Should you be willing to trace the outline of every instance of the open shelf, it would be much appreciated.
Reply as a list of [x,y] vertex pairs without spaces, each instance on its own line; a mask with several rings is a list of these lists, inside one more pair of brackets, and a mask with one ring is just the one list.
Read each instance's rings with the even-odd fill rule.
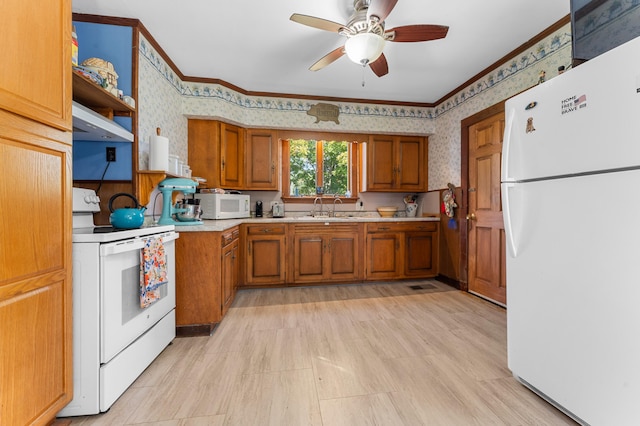
[[107,109],[112,111],[114,115],[129,116],[135,111],[135,109],[82,75],[74,71],[72,72],[73,78],[72,82],[73,86],[73,100],[89,108],[101,110]]

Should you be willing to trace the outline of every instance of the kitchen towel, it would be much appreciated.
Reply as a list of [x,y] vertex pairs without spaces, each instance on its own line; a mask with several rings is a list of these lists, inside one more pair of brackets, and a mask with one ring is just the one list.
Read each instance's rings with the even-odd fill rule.
[[162,238],[158,237],[152,237],[144,241],[144,246],[141,251],[140,282],[140,304],[141,308],[145,308],[156,302],[160,297],[160,293],[159,286],[168,282],[165,250]]
[[169,142],[168,138],[160,135],[160,130],[158,127],[157,131],[157,135],[153,135],[149,137],[149,170],[153,170],[168,171],[169,167]]

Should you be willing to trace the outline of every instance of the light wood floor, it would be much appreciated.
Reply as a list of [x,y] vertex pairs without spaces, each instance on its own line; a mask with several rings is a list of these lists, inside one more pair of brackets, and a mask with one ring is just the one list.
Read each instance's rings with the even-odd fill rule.
[[[229,313],[211,337],[177,338],[107,412],[98,416],[73,419],[72,425],[115,425],[148,424],[167,426],[222,425],[384,425],[565,425],[575,423],[518,383],[510,374],[506,361],[506,313],[504,309],[436,281],[386,283],[240,291]],[[407,287],[416,283],[427,288],[415,291]]]

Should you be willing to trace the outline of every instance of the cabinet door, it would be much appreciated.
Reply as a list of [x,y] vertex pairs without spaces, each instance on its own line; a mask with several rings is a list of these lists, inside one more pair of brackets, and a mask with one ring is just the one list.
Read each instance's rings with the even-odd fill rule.
[[387,233],[382,232],[378,233],[367,233],[367,246],[366,263],[367,261],[366,276],[366,280],[389,279],[395,279],[401,277],[402,269],[403,253],[401,241],[402,233],[396,232],[389,232]]
[[294,235],[294,245],[293,249],[294,255],[294,280],[296,283],[301,282],[321,282],[325,276],[325,255],[327,252],[327,243],[322,235],[306,234]]
[[367,147],[366,161],[367,175],[367,190],[387,190],[392,189],[395,185],[396,166],[395,163],[395,147],[394,138],[390,136],[380,136],[376,135],[370,137]]
[[333,235],[329,234],[325,237],[329,250],[327,278],[336,281],[351,281],[361,278],[361,271],[359,251],[359,245],[360,237],[356,232],[352,234],[339,234]]
[[438,232],[407,232],[405,235],[405,251],[404,274],[408,277],[432,277],[437,275],[437,258],[438,236]]
[[2,68],[0,72],[0,108],[62,130],[71,130],[71,2],[67,0],[40,2],[26,2],[18,0],[3,0],[0,4],[0,14],[4,17],[0,31],[0,44],[2,48]]
[[220,170],[221,166],[220,153],[220,122],[209,120],[198,120],[190,119],[188,122],[188,152],[189,164],[192,170],[192,174],[206,179],[208,187],[217,187],[221,186],[220,179]]
[[245,189],[252,190],[272,190],[277,191],[280,178],[278,171],[281,167],[277,167],[278,159],[278,141],[276,131],[270,130],[248,130],[245,148],[246,168],[245,174],[246,176]]
[[[71,400],[73,388],[72,373],[72,217],[71,74],[71,1],[26,2],[14,0],[0,1],[0,13],[5,17],[0,28],[0,45],[3,49],[0,76],[0,217],[0,350],[0,425],[49,424],[60,410]],[[20,227],[15,219],[17,206],[27,204],[38,208],[19,208]]]
[[221,166],[221,184],[224,188],[243,189],[244,179],[243,180],[244,164],[244,151],[243,147],[244,143],[243,133],[243,129],[239,127],[224,123],[220,123],[220,144]]
[[237,239],[224,247],[222,251],[221,268],[221,296],[222,304],[221,308],[222,318],[226,314],[234,299],[236,289],[238,280],[238,263],[237,259],[239,243]]
[[285,282],[285,239],[284,235],[249,235],[247,239],[246,284],[251,286],[258,285],[281,284]]
[[407,191],[426,191],[426,186],[425,172],[427,163],[425,157],[425,144],[422,137],[397,137],[397,161],[395,187],[400,190]]

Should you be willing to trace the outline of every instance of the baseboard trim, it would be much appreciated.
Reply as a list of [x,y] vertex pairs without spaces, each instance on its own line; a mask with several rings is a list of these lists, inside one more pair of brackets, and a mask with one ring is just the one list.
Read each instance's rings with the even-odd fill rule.
[[181,326],[176,326],[176,337],[187,337],[204,336],[208,336],[212,335],[218,323],[214,323],[210,324],[189,325]]
[[466,285],[455,279],[442,275],[439,274],[434,278],[438,281],[451,286],[459,290],[466,291]]

